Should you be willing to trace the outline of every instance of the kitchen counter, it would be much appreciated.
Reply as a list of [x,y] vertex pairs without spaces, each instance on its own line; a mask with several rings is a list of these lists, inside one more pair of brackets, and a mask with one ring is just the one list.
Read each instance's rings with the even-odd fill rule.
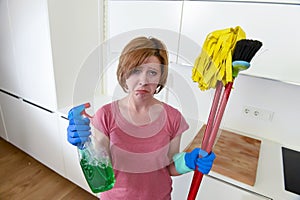
[[[249,185],[254,186],[256,178],[257,170],[261,141],[253,138],[242,135],[230,131],[219,129],[218,134],[214,147],[214,152],[216,155],[216,159],[212,168],[212,171],[216,172],[225,176]],[[200,130],[194,138],[191,143],[184,151],[190,152],[197,147],[201,148],[202,139],[207,125],[203,125]]]
[[[252,193],[261,195],[261,196],[276,200],[300,200],[300,196],[296,194],[286,191],[284,185],[283,165],[282,158],[282,154],[281,149],[282,145],[273,141],[268,140],[260,138],[252,138],[256,140],[261,141],[260,146],[259,155],[257,164],[256,177],[256,182],[252,185],[228,176],[226,176],[213,170],[210,172],[209,176],[216,179],[229,184],[248,191]],[[243,136],[251,137],[251,136],[241,133],[237,133]]]

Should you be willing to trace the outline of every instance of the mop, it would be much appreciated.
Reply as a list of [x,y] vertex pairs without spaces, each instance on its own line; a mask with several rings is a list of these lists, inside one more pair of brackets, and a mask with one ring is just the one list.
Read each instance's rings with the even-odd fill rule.
[[[199,83],[199,88],[202,90],[206,90],[211,88],[215,88],[215,92],[206,128],[204,134],[201,147],[209,153],[211,152],[216,138],[223,115],[227,104],[234,80],[240,71],[250,68],[250,62],[256,53],[261,48],[262,42],[255,40],[249,40],[245,39],[246,36],[244,31],[238,25],[235,29],[231,28],[212,32],[207,37],[200,55],[196,60],[193,70],[193,81]],[[188,200],[193,200],[196,198],[203,176],[203,174],[197,170],[195,170],[192,182],[188,196]],[[223,85],[225,85],[225,88],[222,95]]]

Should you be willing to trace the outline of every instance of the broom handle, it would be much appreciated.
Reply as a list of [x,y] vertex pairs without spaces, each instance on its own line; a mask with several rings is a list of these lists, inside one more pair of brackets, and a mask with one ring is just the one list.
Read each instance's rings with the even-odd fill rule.
[[[220,81],[218,81],[215,92],[212,104],[211,109],[208,120],[205,130],[204,135],[202,141],[202,146],[201,144],[202,150],[208,144],[211,131],[214,124],[215,117],[218,107],[222,90],[223,86],[222,82]],[[188,199],[195,199],[199,187],[203,177],[203,174],[196,169],[194,172],[194,174],[191,185],[190,190],[188,197]]]
[[209,153],[211,152],[217,135],[224,112],[230,95],[233,83],[233,81],[228,83],[227,83],[225,87],[224,93],[222,97],[219,109],[217,114],[215,123],[212,129],[212,130],[207,147],[204,149]]
[[209,140],[210,135],[213,125],[214,125],[215,117],[218,107],[222,90],[223,86],[222,82],[220,81],[218,81],[214,96],[212,104],[211,109],[208,120],[203,137],[202,142],[201,148],[203,149],[206,147]]
[[[216,120],[212,129],[210,136],[209,135],[207,146],[203,149],[209,153],[211,152],[221,121],[227,104],[231,90],[232,89],[233,81],[226,84],[224,93],[223,93],[221,101],[220,106],[218,109],[218,114],[217,112]],[[187,200],[195,200],[201,183],[203,176],[203,174],[197,170],[195,170],[194,173],[193,179],[191,185]]]

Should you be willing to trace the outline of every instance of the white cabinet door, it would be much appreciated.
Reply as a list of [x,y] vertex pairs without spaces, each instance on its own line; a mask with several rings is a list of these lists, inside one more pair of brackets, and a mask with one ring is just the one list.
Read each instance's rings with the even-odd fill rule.
[[269,198],[265,197],[265,196],[250,192],[241,188],[239,188],[216,179],[208,176],[205,176],[202,183],[201,184],[198,196],[198,199],[222,199],[245,200],[271,200],[271,198]]
[[[180,27],[180,23],[182,6],[182,2],[178,1],[113,1],[109,1],[108,6],[108,18],[107,41],[104,47],[107,48],[107,59],[105,69],[107,94],[116,98],[121,98],[124,92],[122,90],[118,85],[116,77],[116,70],[118,62],[118,57],[124,47],[129,41],[138,36],[155,37],[162,40],[166,45],[169,52],[169,58],[170,62],[177,62],[177,55]],[[157,98],[163,100],[166,98],[166,90],[157,95]]]
[[23,100],[17,97],[6,94],[7,93],[0,92],[1,106],[3,121],[5,125],[7,132],[7,140],[17,147],[23,150],[24,151],[26,151],[25,147],[25,143],[29,143],[26,137],[26,134],[24,134],[23,123],[24,125],[23,116],[24,116],[23,112],[22,103],[23,105]]
[[299,59],[294,59],[298,57],[298,48],[300,45],[300,41],[294,37],[299,34],[300,30],[298,21],[291,19],[298,19],[300,16],[300,9],[299,5],[266,3],[225,2],[207,1],[185,1],[183,10],[182,29],[182,35],[194,42],[194,46],[185,40],[181,39],[179,54],[187,55],[186,56],[192,65],[199,54],[200,54],[202,45],[205,40],[207,35],[213,31],[232,27],[241,26],[246,33],[247,39],[256,39],[263,42],[263,46],[252,61],[252,67],[242,73],[260,76],[287,81],[300,82],[299,75],[299,67],[300,63]]
[[[101,12],[103,1],[97,0],[81,0],[71,1],[73,0],[59,1],[48,1],[49,21],[51,37],[51,42],[53,61],[53,66],[55,75],[55,79],[57,100],[57,106],[59,110],[74,103],[74,90],[80,90],[80,96],[87,98],[90,91],[94,92],[95,87],[94,83],[100,76],[99,69],[100,71],[102,66],[99,62],[99,55],[95,56],[98,52],[94,49],[102,42],[102,29],[101,25],[103,12]],[[83,89],[78,89],[76,84],[82,84]],[[85,79],[86,72],[88,77]]]
[[23,113],[22,117],[23,125],[23,130],[29,145],[25,144],[25,148],[27,152],[28,152],[44,164],[58,172],[58,173],[63,175],[64,171],[62,149],[61,139],[59,133],[57,117],[57,113],[51,113],[47,111],[35,106],[28,103],[23,103]]
[[5,126],[3,114],[2,109],[0,104],[0,137],[1,137],[6,140],[7,140],[7,135]]
[[[6,45],[3,47],[9,51],[4,50],[7,57],[4,61],[5,66],[1,66],[8,76],[4,86],[3,84],[1,87],[29,101],[52,110],[56,110],[56,101],[54,75],[52,64],[52,57],[47,6],[47,0],[38,1],[34,0],[23,1],[13,0],[5,1],[3,0],[1,6],[1,10],[6,11],[2,14],[5,17],[1,19],[1,22],[6,28],[1,35],[0,41],[7,39],[4,43]],[[7,11],[2,8],[6,5]]]
[[0,53],[1,51],[0,58],[0,72],[1,76],[0,81],[0,88],[10,92],[12,92],[18,95],[20,95],[21,91],[20,90],[19,79],[15,61],[14,58],[14,50],[12,38],[12,32],[10,22],[8,6],[8,0],[2,0],[0,4],[0,28],[1,26],[0,34]]
[[132,39],[137,36],[156,37],[165,42],[170,54],[170,61],[176,61],[179,37],[182,2],[170,1],[109,1],[108,8],[108,37],[111,47],[110,51],[115,54],[119,54],[125,45]]
[[[272,199],[265,196],[250,192],[246,190],[242,189],[208,176],[204,176],[199,189],[196,199],[204,199],[213,200],[217,199],[247,200],[270,200]],[[190,184],[192,180],[193,173],[189,173],[178,177],[173,177],[173,186],[172,199],[179,200],[186,199],[190,188]]]
[[23,103],[22,99],[20,99],[16,97],[14,97],[0,91],[1,107],[3,120],[7,131],[7,137],[8,141],[15,145],[23,150],[24,150],[25,143],[28,143],[26,136],[24,133],[23,126],[22,124],[24,123],[23,114],[22,103]]
[[57,115],[25,102],[21,100],[6,94],[1,93],[1,107],[9,141],[33,157],[47,166],[51,168],[60,174],[64,175],[63,157],[62,153],[61,138],[59,138],[59,132],[57,119]]
[[59,117],[58,122],[59,120],[59,125],[60,133],[59,131],[61,141],[63,146],[63,152],[65,171],[65,177],[68,179],[91,193],[91,191],[84,177],[84,175],[81,169],[79,161],[77,152],[77,148],[69,143],[67,140],[67,134],[68,120],[67,120],[63,118]]

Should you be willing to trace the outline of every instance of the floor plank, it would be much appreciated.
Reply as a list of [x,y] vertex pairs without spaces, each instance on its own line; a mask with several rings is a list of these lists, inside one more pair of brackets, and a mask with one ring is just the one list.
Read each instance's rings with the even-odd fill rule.
[[0,168],[1,166],[0,175],[0,200],[30,200],[34,199],[39,200],[47,199],[60,200],[96,200],[97,198],[89,193],[53,171],[37,161],[22,151],[6,141],[0,137]]

